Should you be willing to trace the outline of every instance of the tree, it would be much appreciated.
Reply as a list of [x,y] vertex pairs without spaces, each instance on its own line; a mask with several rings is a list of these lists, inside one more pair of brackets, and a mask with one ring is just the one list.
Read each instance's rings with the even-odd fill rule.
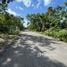
[[[67,10],[66,5],[64,9],[64,6],[58,6],[54,8],[52,7],[48,7],[47,12],[45,13],[39,14],[41,13],[33,14],[29,14],[27,17],[27,18],[29,21],[29,28],[37,31],[44,31],[48,29],[53,27],[66,28],[67,22],[67,11],[66,8]],[[67,5],[67,2],[64,4]],[[61,22],[62,20],[63,22],[64,23]],[[65,18],[65,19],[64,20],[64,18]]]
[[67,6],[67,2],[63,3],[66,5],[64,6]]

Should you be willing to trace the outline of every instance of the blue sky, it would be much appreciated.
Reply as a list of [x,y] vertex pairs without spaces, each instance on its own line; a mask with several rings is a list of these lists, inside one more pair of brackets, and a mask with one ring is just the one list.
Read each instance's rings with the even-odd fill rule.
[[[12,14],[16,16],[20,16],[26,19],[24,20],[27,21],[26,18],[27,14],[34,13],[41,13],[46,12],[48,7],[50,6],[55,7],[58,5],[64,5],[64,2],[67,1],[67,0],[16,0],[14,1],[10,3],[9,2],[8,9],[7,11]],[[25,23],[25,25],[26,25],[26,24]]]

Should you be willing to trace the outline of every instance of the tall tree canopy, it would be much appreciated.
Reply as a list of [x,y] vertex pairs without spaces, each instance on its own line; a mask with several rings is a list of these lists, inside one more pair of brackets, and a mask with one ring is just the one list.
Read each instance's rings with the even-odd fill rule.
[[27,18],[29,21],[29,28],[32,29],[33,29],[37,31],[45,31],[45,30],[50,28],[53,27],[67,28],[67,2],[63,3],[66,5],[64,6],[58,6],[54,8],[52,7],[48,7],[48,9],[46,13],[41,13],[43,14],[37,13],[39,14],[29,14],[27,17]]

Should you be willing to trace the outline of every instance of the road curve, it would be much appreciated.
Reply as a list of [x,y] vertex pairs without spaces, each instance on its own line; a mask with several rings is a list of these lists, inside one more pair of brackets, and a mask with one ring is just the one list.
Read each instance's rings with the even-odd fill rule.
[[15,41],[11,43],[10,46],[7,46],[5,51],[2,56],[1,54],[0,56],[0,67],[67,67],[67,43],[61,42],[62,41],[58,41],[53,38],[46,36],[33,32],[22,32],[21,35],[19,35],[17,39],[13,40]]

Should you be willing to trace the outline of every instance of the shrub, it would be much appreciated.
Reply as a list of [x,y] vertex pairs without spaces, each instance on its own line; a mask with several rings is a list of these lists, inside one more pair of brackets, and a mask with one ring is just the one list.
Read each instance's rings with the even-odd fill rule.
[[61,30],[57,28],[55,29],[56,28],[52,28],[44,32],[46,35],[51,36],[58,38],[59,38],[59,40],[63,41],[67,41],[67,30],[65,29]]
[[65,41],[67,41],[67,30],[63,29],[64,30],[60,30],[57,36],[60,40]]
[[15,34],[19,34],[20,30],[17,30],[13,33]]
[[12,34],[16,35],[19,34],[20,31],[18,27],[17,29],[13,30],[12,28],[11,32],[10,30],[8,34]]
[[48,29],[50,30],[45,31],[45,34],[49,36],[57,37],[58,31],[61,29],[57,28],[53,27],[53,28]]

